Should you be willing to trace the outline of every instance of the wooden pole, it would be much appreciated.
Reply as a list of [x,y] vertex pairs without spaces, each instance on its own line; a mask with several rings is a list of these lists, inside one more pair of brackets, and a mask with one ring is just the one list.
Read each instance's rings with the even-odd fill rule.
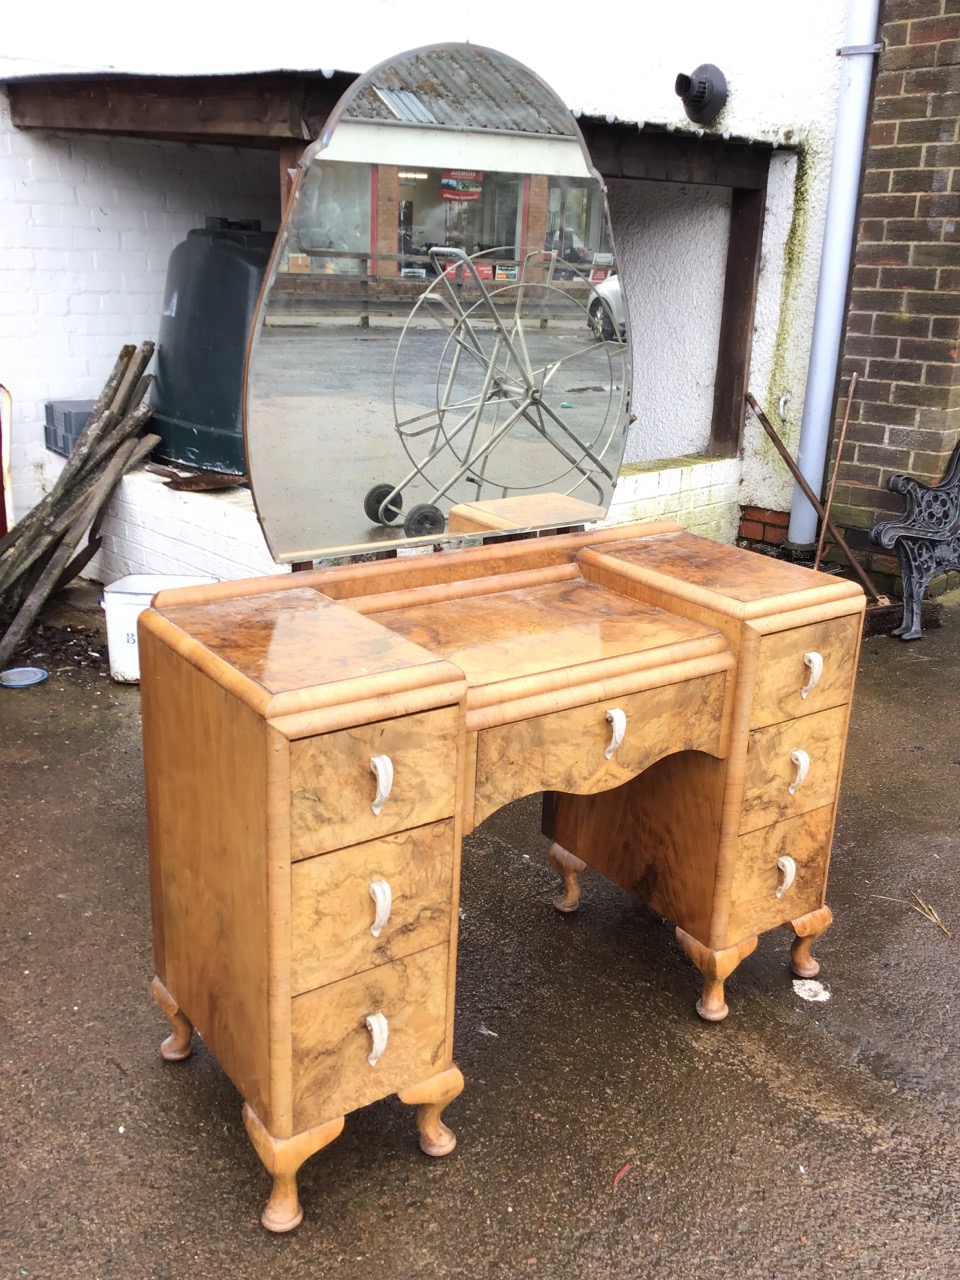
[[53,553],[0,641],[0,670],[7,663],[37,614],[67,569],[70,560],[84,534],[126,470],[134,466],[153,449],[160,439],[155,435],[149,435],[140,440],[129,440],[121,444],[79,509],[70,528]]
[[790,471],[806,498],[830,531],[863,585],[874,600],[885,603],[888,599],[879,592],[833,523],[825,517],[824,508],[811,488],[791,455],[754,397],[748,391],[745,398]]
[[854,395],[858,380],[858,375],[855,371],[851,377],[848,389],[847,401],[843,418],[834,466],[821,525],[813,567],[815,571],[819,568],[836,484]]

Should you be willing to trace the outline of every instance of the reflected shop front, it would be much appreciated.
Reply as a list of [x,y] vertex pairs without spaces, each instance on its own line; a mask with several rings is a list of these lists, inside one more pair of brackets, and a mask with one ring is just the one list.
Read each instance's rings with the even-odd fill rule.
[[599,338],[589,324],[593,287],[617,271],[605,195],[568,111],[542,83],[501,55],[471,49],[469,76],[449,49],[417,52],[372,73],[344,100],[304,158],[263,290],[248,358],[245,413],[246,446],[253,491],[264,532],[277,560],[306,560],[317,554],[423,543],[443,533],[452,505],[521,495],[570,495],[602,508],[609,503],[622,453],[629,409],[628,340]]

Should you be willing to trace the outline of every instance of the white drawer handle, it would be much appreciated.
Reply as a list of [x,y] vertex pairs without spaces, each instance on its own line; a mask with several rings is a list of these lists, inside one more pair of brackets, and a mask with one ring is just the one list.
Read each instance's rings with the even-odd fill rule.
[[371,771],[375,774],[377,782],[377,792],[371,807],[375,816],[379,816],[390,794],[394,778],[394,770],[392,762],[388,754],[371,757],[370,764]]
[[803,782],[804,782],[807,776],[810,764],[810,759],[809,755],[806,751],[799,749],[791,752],[791,761],[796,766],[797,772],[795,779],[788,787],[789,792],[792,796]]
[[626,728],[626,716],[624,710],[617,708],[613,708],[606,711],[605,718],[612,728],[611,739],[605,751],[605,758],[610,760],[624,739]]
[[372,1048],[367,1060],[371,1068],[376,1065],[386,1048],[388,1037],[388,1025],[386,1017],[381,1013],[375,1013],[366,1017],[365,1021],[372,1038]]
[[778,886],[776,890],[776,896],[779,900],[791,887],[795,880],[797,867],[795,861],[792,857],[785,855],[778,858],[777,863],[778,868],[783,874],[783,881]]
[[375,919],[371,927],[371,932],[374,938],[378,937],[389,919],[392,905],[392,893],[388,881],[380,879],[369,884],[369,892],[376,905]]
[[812,651],[803,654],[803,662],[810,670],[810,676],[807,682],[800,690],[800,694],[803,699],[816,687],[822,676],[824,663],[822,655],[818,652]]

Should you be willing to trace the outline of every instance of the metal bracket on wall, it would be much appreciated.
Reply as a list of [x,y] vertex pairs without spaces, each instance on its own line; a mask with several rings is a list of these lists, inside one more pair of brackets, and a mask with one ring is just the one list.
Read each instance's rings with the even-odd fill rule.
[[843,57],[860,55],[865,54],[875,55],[883,52],[885,48],[885,42],[881,42],[873,44],[845,46],[837,49],[837,56]]

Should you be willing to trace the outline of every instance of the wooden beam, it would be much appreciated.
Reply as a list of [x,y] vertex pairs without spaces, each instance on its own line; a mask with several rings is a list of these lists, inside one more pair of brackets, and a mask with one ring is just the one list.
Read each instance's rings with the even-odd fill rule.
[[765,189],[771,147],[725,140],[709,133],[700,138],[690,134],[640,131],[634,126],[620,125],[581,119],[580,124],[594,165],[605,179],[616,178],[677,182],[692,185],[712,185],[759,190]]
[[275,147],[294,138],[302,143],[318,135],[326,118],[353,77],[340,72],[330,78],[289,73],[271,73],[257,75],[190,77],[151,76],[98,77],[11,82],[8,86],[13,122],[17,127],[118,134],[134,137]]
[[732,196],[729,241],[719,340],[709,452],[717,456],[734,456],[739,450],[745,414],[744,404],[751,354],[766,197],[765,187],[758,190],[735,189]]

